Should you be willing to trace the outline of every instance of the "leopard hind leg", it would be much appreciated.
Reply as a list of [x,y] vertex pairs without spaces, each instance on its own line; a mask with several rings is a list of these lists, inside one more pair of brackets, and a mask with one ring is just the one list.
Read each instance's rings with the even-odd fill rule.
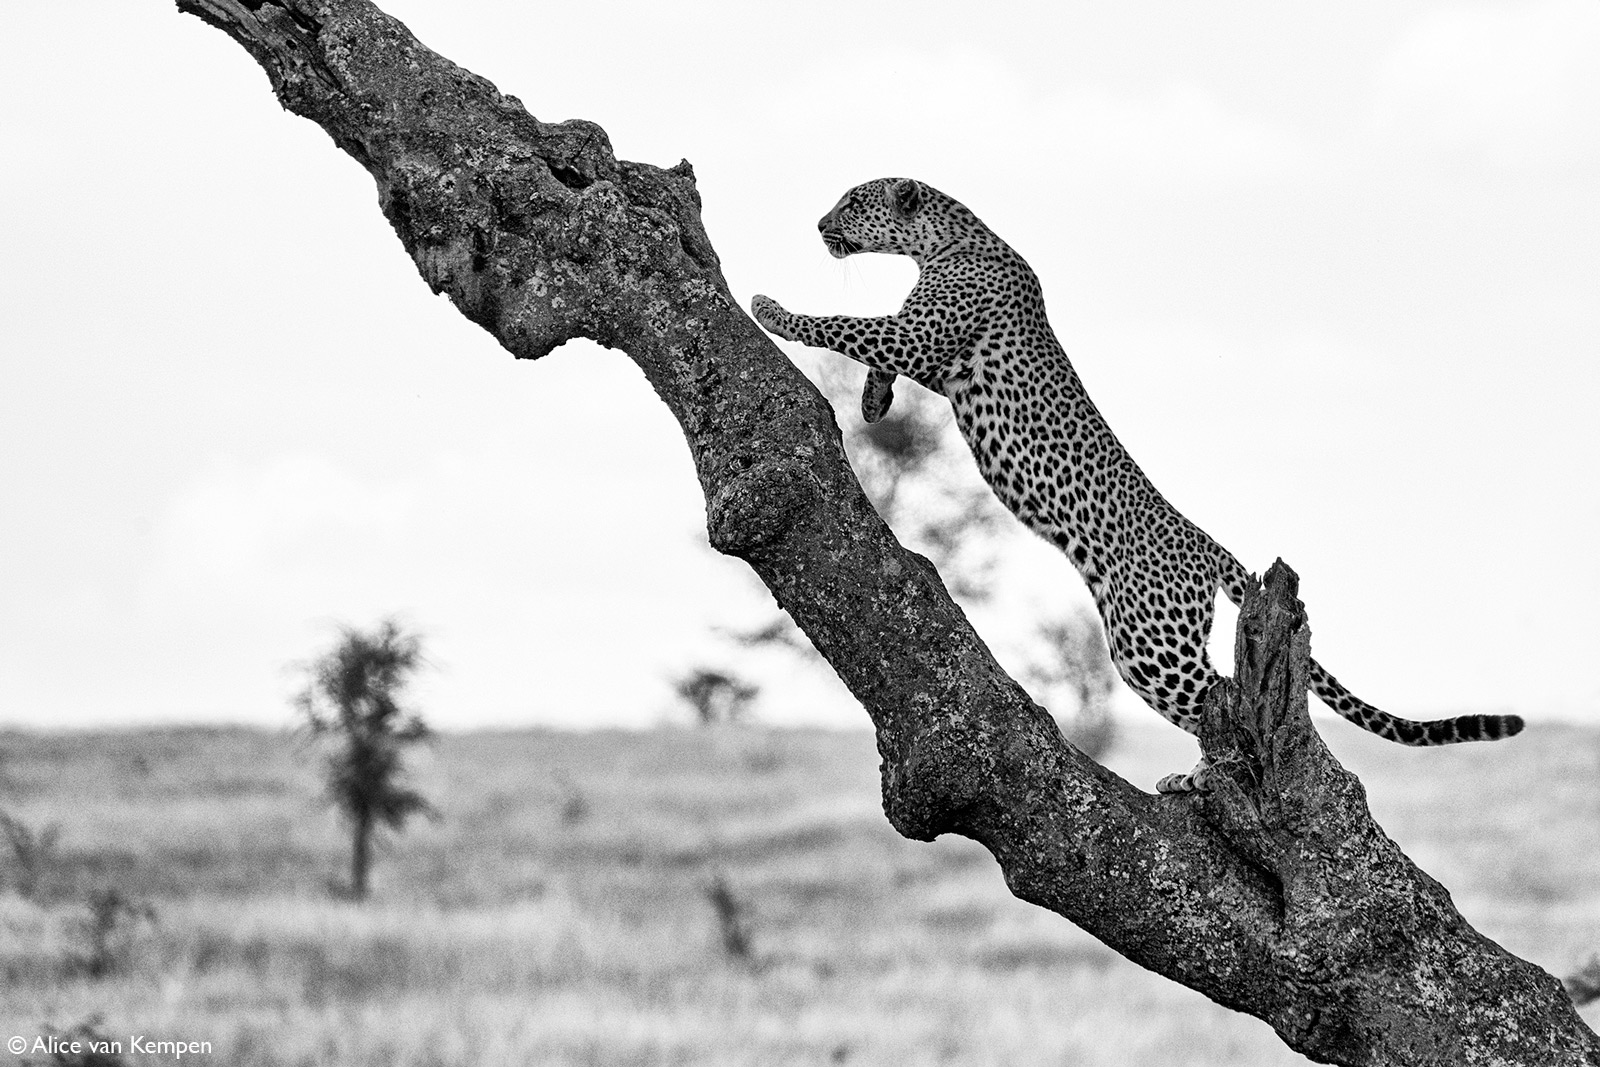
[[[1197,597],[1193,604],[1173,603],[1166,613],[1158,613],[1154,622],[1135,629],[1123,625],[1125,611],[1110,599],[1100,605],[1112,656],[1122,678],[1142,700],[1165,719],[1189,733],[1198,735],[1204,694],[1219,677],[1209,659],[1204,643],[1214,614],[1215,585],[1211,585],[1211,597]],[[1191,771],[1164,776],[1156,785],[1157,793],[1181,793],[1207,790],[1209,781],[1209,764],[1202,757]]]

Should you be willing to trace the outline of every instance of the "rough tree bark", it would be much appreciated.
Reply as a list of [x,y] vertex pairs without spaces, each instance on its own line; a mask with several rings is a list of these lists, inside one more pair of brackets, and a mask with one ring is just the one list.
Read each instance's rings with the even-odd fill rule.
[[1286,568],[1245,609],[1238,679],[1208,703],[1203,747],[1222,768],[1215,793],[1203,800],[1149,796],[1082,756],[991,657],[924,559],[902,548],[872,510],[850,471],[830,409],[731,296],[701,220],[693,173],[687,161],[667,169],[615,159],[604,130],[589,121],[541,123],[487,81],[435,55],[367,0],[179,0],[177,6],[229,34],[263,66],[283,107],[317,123],[376,179],[381,207],[425,280],[518,358],[537,359],[571,338],[586,337],[629,354],[682,425],[704,491],[711,544],[748,562],[863,704],[877,729],[885,814],[907,838],[968,835],[992,851],[1013,894],[1062,914],[1132,960],[1272,1025],[1289,1045],[1316,1060],[1344,1064],[1600,1064],[1600,1041],[1579,1019],[1559,981],[1480,936],[1458,915],[1444,889],[1410,863],[1370,819],[1361,786],[1324,749],[1305,713],[1306,627]]

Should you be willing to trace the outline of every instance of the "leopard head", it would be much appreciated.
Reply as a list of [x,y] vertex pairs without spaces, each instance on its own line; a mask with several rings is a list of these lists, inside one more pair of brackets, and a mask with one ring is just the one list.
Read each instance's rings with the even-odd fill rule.
[[849,190],[818,225],[824,244],[836,259],[860,252],[918,255],[926,249],[931,212],[927,211],[934,198],[949,200],[915,179],[885,178],[864,183]]

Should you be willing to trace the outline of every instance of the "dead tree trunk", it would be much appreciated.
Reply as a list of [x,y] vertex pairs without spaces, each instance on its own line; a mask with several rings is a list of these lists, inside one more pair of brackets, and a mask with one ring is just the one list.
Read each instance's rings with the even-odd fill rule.
[[886,814],[899,832],[917,840],[962,833],[990,848],[1014,894],[1063,914],[1132,960],[1271,1024],[1289,1045],[1318,1060],[1346,1064],[1600,1064],[1600,1041],[1583,1025],[1557,980],[1476,934],[1455,911],[1442,887],[1414,868],[1369,818],[1360,784],[1329,757],[1304,714],[1306,629],[1286,569],[1249,603],[1243,622],[1241,696],[1225,690],[1209,703],[1204,747],[1222,767],[1217,793],[1201,802],[1145,794],[1067,746],[1051,718],[999,669],[924,559],[902,549],[870,507],[847,466],[831,411],[732,298],[700,220],[698,193],[687,161],[667,170],[615,159],[603,129],[587,121],[542,124],[485,80],[432,53],[367,0],[179,0],[178,6],[229,34],[263,66],[283,106],[319,124],[376,179],[381,207],[426,281],[519,358],[535,359],[577,336],[626,351],[682,425],[705,496],[710,543],[748,562],[866,708],[877,730]]

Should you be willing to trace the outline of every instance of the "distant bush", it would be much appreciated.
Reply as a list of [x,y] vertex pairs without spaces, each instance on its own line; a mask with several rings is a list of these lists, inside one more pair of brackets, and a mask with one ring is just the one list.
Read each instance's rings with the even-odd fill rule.
[[585,793],[566,776],[557,774],[556,781],[562,793],[559,809],[561,824],[567,826],[575,826],[588,818],[591,810],[591,804]]
[[147,902],[128,897],[115,887],[100,890],[91,895],[86,904],[87,913],[78,926],[85,950],[70,961],[73,969],[92,978],[103,978],[124,967],[129,959],[141,923],[156,923],[157,916],[154,908]]
[[53,823],[36,830],[4,812],[0,812],[0,832],[4,835],[12,860],[8,865],[10,885],[24,898],[36,899],[46,878],[56,864],[60,837],[60,827]]
[[750,961],[753,956],[753,945],[747,920],[746,905],[735,894],[724,875],[717,873],[706,886],[705,892],[717,918],[722,947],[728,956],[741,961]]

